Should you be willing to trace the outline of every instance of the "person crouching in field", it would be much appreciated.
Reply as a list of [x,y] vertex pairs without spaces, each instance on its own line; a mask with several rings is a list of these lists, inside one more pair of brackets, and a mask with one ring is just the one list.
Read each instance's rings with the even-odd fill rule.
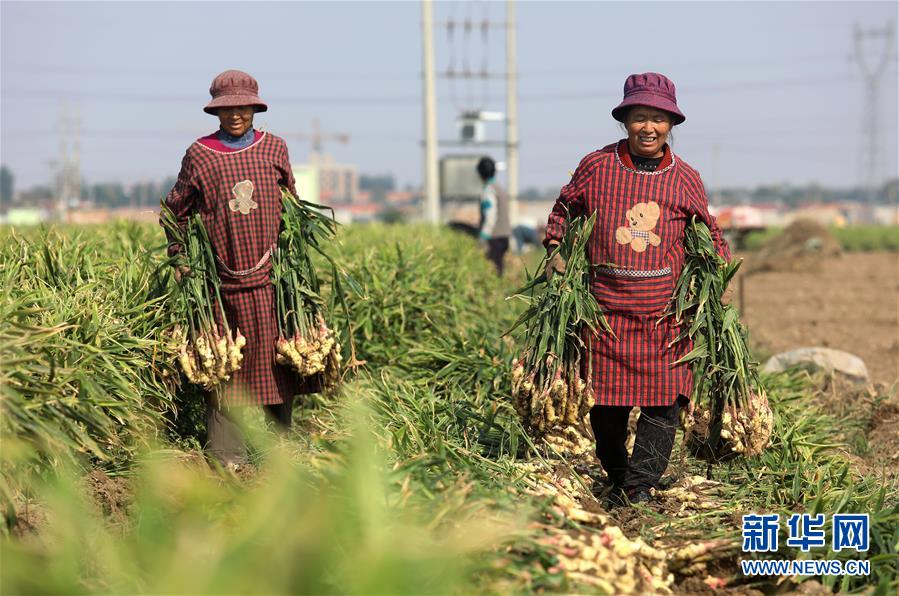
[[[193,213],[199,213],[210,239],[222,288],[222,302],[231,328],[238,328],[247,339],[241,366],[228,382],[217,387],[207,395],[207,453],[227,468],[235,469],[247,461],[246,442],[235,418],[233,408],[250,405],[262,405],[269,419],[282,429],[289,429],[294,396],[314,388],[303,387],[296,373],[275,363],[275,348],[279,333],[275,316],[274,289],[271,280],[271,251],[277,240],[281,221],[281,185],[297,195],[285,140],[253,128],[254,114],[267,111],[267,105],[259,98],[257,81],[244,71],[228,70],[215,77],[210,88],[211,100],[204,108],[204,112],[219,117],[219,130],[193,142],[187,150],[176,183],[163,201],[182,226]],[[169,236],[169,255],[174,255],[183,249]],[[175,270],[176,281],[191,272],[183,266]]]
[[[586,337],[596,402],[589,415],[597,445],[595,450],[612,488],[607,506],[648,501],[667,467],[677,428],[679,402],[688,404],[693,382],[689,363],[674,364],[693,348],[688,338],[671,345],[680,331],[670,318],[660,321],[685,261],[684,233],[693,215],[708,225],[720,256],[730,261],[730,250],[709,210],[701,175],[673,152],[667,140],[673,127],[686,121],[677,104],[674,83],[658,73],[631,74],[625,82],[623,101],[611,111],[613,118],[623,124],[628,137],[584,156],[568,184],[563,187],[549,217],[544,245],[551,252],[563,238],[566,218],[596,212],[596,223],[586,250],[593,269],[589,284],[615,335],[601,332]],[[641,408],[633,452],[629,460],[625,445],[629,413],[635,405]],[[546,277],[565,270],[565,263],[557,253],[547,265]]]

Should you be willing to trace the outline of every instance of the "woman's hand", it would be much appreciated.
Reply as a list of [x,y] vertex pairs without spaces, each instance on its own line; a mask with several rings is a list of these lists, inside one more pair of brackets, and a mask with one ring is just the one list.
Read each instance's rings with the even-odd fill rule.
[[[555,273],[564,274],[567,266],[565,261],[560,254],[557,252],[551,256],[546,265],[545,272],[545,276],[548,283]],[[550,251],[554,251],[557,245],[550,245]]]
[[176,265],[174,268],[174,276],[177,283],[181,283],[182,279],[191,276],[191,270],[189,266],[185,265]]
[[720,301],[723,306],[727,306],[731,304],[733,294],[733,290],[731,288],[727,288],[723,293]]

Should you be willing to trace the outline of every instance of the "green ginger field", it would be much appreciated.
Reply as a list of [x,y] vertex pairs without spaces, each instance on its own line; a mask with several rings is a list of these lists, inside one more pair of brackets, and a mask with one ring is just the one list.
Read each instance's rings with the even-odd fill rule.
[[[334,257],[356,286],[332,312],[350,368],[338,392],[303,397],[288,436],[274,434],[254,410],[246,418],[255,466],[233,475],[211,469],[203,457],[203,396],[181,380],[169,334],[175,322],[165,300],[174,283],[164,262],[164,237],[156,226],[118,225],[0,232],[0,473],[0,501],[5,516],[0,547],[0,591],[5,594],[94,593],[353,593],[376,594],[552,592],[605,593],[794,592],[822,583],[824,589],[895,594],[899,584],[899,476],[866,460],[871,422],[891,398],[884,391],[858,390],[850,408],[834,408],[819,380],[800,372],[762,377],[777,420],[773,443],[760,457],[708,467],[675,447],[668,473],[675,482],[651,506],[607,512],[600,506],[601,474],[587,430],[552,436],[536,445],[523,433],[512,408],[509,379],[516,338],[504,336],[522,305],[506,298],[526,281],[520,261],[499,281],[475,242],[451,232],[415,226],[356,226],[343,229]],[[743,577],[739,572],[743,513],[870,513],[870,576]],[[805,553],[782,544],[769,558],[856,559],[860,553],[819,549]]]

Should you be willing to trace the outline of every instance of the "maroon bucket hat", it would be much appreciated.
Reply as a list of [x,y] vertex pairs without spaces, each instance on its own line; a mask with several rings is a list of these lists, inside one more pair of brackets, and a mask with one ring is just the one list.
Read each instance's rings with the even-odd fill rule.
[[611,111],[613,118],[623,123],[629,106],[639,105],[646,106],[666,111],[672,114],[673,124],[682,124],[687,119],[677,106],[675,85],[670,79],[658,73],[649,72],[641,74],[633,74],[628,77],[624,85],[624,94],[623,101]]
[[205,113],[216,114],[216,109],[224,107],[254,106],[257,112],[267,112],[267,106],[258,95],[258,83],[253,77],[243,71],[235,70],[228,70],[215,77],[209,89],[212,99],[204,108]]

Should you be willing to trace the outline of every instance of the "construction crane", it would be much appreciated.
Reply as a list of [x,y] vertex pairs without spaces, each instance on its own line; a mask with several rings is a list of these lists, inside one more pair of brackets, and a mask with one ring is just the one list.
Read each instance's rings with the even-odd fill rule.
[[279,133],[282,137],[299,140],[307,140],[311,141],[312,155],[317,156],[322,154],[323,142],[337,142],[343,144],[349,143],[350,139],[350,135],[346,133],[332,133],[322,132],[320,125],[319,118],[313,119],[311,132],[295,132]]

